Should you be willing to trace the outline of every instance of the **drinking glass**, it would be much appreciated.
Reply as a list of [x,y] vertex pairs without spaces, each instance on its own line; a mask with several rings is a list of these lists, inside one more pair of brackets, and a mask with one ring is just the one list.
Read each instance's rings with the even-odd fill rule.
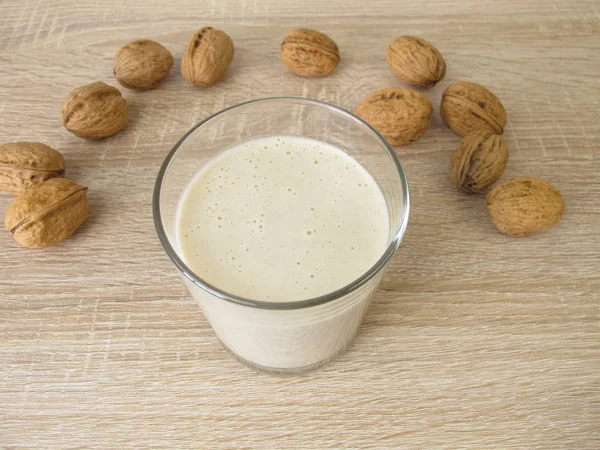
[[[165,250],[181,273],[186,284],[224,348],[242,362],[256,369],[279,373],[298,373],[313,369],[330,361],[345,350],[354,339],[388,262],[398,247],[406,229],[409,212],[409,196],[407,180],[401,164],[394,151],[383,137],[369,125],[349,112],[329,104],[304,98],[278,97],[253,100],[224,109],[196,125],[181,138],[167,156],[159,171],[153,197],[154,221],[159,238]],[[283,297],[277,302],[246,298],[229,293],[227,285],[214,286],[187,267],[177,243],[176,230],[177,212],[181,197],[197,172],[208,162],[224,151],[242,142],[267,136],[295,136],[319,140],[343,150],[364,167],[376,181],[385,199],[390,224],[387,248],[376,262],[362,275],[344,287],[315,298],[287,302]],[[264,273],[265,280],[271,275]]]

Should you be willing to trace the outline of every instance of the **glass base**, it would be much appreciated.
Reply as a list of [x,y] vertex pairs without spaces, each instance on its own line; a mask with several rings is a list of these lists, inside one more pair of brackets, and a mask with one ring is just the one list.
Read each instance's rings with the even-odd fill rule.
[[242,357],[237,354],[224,344],[221,340],[217,338],[222,347],[232,356],[238,361],[250,368],[256,371],[273,375],[286,376],[292,376],[306,373],[317,369],[331,362],[346,351],[352,345],[354,338],[345,346],[329,357],[323,360],[313,364],[301,367],[293,368],[275,368],[259,365],[248,360]]

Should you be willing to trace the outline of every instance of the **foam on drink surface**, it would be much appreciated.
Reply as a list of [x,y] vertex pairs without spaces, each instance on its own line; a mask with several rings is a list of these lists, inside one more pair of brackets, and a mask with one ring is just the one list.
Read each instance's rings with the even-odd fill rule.
[[344,286],[361,276],[382,256],[388,244],[389,220],[384,198],[376,182],[359,163],[342,150],[323,142],[299,137],[275,136],[244,142],[223,152],[203,167],[194,178],[183,195],[178,209],[177,234],[179,248],[185,262],[196,275],[223,291],[254,300],[286,302],[311,298],[326,294]]

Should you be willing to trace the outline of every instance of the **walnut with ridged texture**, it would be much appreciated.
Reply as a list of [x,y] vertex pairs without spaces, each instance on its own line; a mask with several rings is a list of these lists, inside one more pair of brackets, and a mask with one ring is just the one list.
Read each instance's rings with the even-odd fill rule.
[[413,90],[401,88],[387,88],[375,92],[365,97],[356,110],[356,114],[372,126],[385,137],[392,146],[405,145],[420,138],[428,130],[433,109],[431,102],[422,94]]
[[456,82],[447,87],[443,94],[441,105],[441,115],[445,123],[456,133],[463,136],[472,131],[489,131],[496,134],[502,134],[507,122],[507,115],[502,103],[493,93],[483,86],[473,82]]
[[487,131],[474,131],[465,136],[451,158],[450,167],[450,178],[453,185],[459,190],[466,193],[475,193],[484,191],[494,184],[503,174],[508,162],[508,148],[501,136]]
[[194,34],[193,38],[189,41],[181,62],[181,72],[183,77],[189,82],[194,85],[203,87],[213,85],[222,77],[229,67],[233,59],[234,53],[234,46],[230,37],[223,31],[210,27],[204,27]]
[[486,204],[489,215],[494,226],[501,232],[510,236],[526,236],[549,228],[558,223],[564,213],[565,203],[559,191],[553,186],[547,182],[538,178],[528,177],[523,177],[510,180],[493,188],[487,195]]
[[16,142],[0,145],[0,189],[12,193],[17,194],[29,188],[38,183],[49,179],[63,176],[65,171],[65,163],[63,155],[59,152],[44,144],[39,142]]
[[13,200],[7,211],[5,219],[5,226],[12,234],[14,239],[24,247],[39,248],[52,246],[70,237],[86,219],[88,215],[87,187],[81,186],[71,180],[63,178],[54,178],[35,185],[24,191]]
[[153,89],[159,86],[166,77],[173,66],[173,56],[169,50],[157,42],[147,39],[131,41],[119,49],[116,54],[113,64],[113,71],[118,82],[123,86],[130,89],[141,90],[146,90]]
[[336,68],[340,60],[340,55],[338,47],[334,41],[327,35],[316,30],[303,28],[299,28],[291,31],[284,39],[281,45],[281,58],[285,66],[297,75],[305,77],[324,77],[332,73]]
[[400,36],[390,42],[386,55],[386,59],[390,68],[400,80],[410,85],[422,88],[431,88],[438,82],[444,78],[446,71],[446,64],[442,56],[435,46],[429,42],[421,38],[414,36]]
[[115,134],[125,127],[129,118],[129,107],[127,102],[121,95],[119,90],[102,82],[94,82],[73,90],[64,101],[61,113],[63,126],[69,131],[79,137],[90,139],[101,139]]

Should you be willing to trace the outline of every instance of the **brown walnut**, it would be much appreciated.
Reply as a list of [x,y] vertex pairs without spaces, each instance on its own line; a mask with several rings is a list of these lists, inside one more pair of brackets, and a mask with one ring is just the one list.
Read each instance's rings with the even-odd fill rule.
[[102,82],[94,82],[76,89],[71,92],[64,101],[61,112],[62,122],[66,129],[79,137],[91,139],[99,139],[113,135],[125,127],[129,118],[129,107],[127,102],[121,95],[119,90]]
[[197,86],[210,86],[216,83],[225,73],[233,60],[234,52],[234,46],[232,41],[228,35],[224,32],[211,27],[204,27],[194,34],[193,38],[189,41],[181,62],[181,72],[183,77],[189,82]]
[[323,77],[328,75],[335,70],[340,60],[340,55],[338,47],[334,41],[328,36],[316,30],[303,28],[299,28],[291,31],[284,39],[281,45],[281,58],[286,67],[298,75],[306,77]]
[[5,226],[12,234],[15,240],[23,246],[34,248],[49,247],[70,237],[74,232],[86,219],[88,215],[87,187],[80,186],[71,180],[63,178],[54,178],[35,185],[24,191],[13,200],[7,211],[5,219]]
[[16,142],[0,145],[0,189],[17,194],[38,183],[52,178],[64,176],[65,164],[63,155],[57,151],[46,145],[38,142]]

